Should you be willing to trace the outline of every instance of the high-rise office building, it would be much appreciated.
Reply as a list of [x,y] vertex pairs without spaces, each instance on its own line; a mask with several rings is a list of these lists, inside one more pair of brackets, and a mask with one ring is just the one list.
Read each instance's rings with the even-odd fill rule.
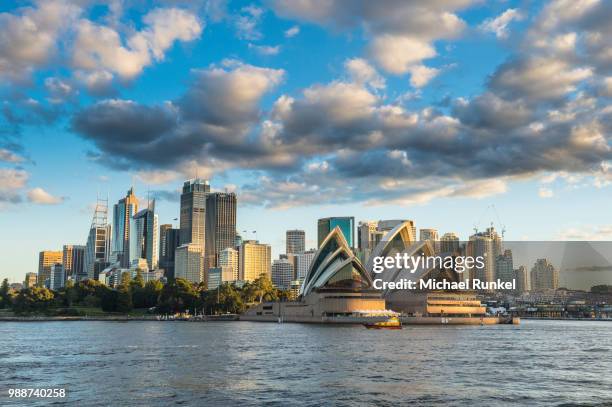
[[381,240],[384,233],[378,229],[378,221],[362,221],[364,222],[359,222],[357,230],[358,249],[365,252],[366,251],[370,252]]
[[453,253],[459,250],[460,241],[458,235],[452,232],[448,232],[443,235],[440,239],[440,251],[443,253]]
[[354,217],[330,217],[328,218],[323,218],[318,220],[318,246],[320,246],[327,235],[337,226],[339,227],[343,234],[349,246],[350,247],[354,247],[355,240],[354,235],[355,224],[354,223]]
[[79,280],[87,278],[92,279],[96,279],[101,271],[108,266],[110,253],[111,227],[108,223],[108,205],[107,200],[98,199],[95,209],[87,240],[83,270],[83,274],[76,279]]
[[222,284],[234,281],[233,278],[233,270],[229,267],[223,266],[218,267],[213,267],[208,270],[207,290],[213,290],[217,288]]
[[171,225],[163,225],[160,228],[160,255],[159,266],[164,270],[166,278],[175,278],[175,251],[180,245],[180,229],[171,228]]
[[220,252],[219,259],[219,267],[229,267],[232,271],[232,281],[237,281],[239,278],[239,257],[238,250],[230,247],[225,249]]
[[121,199],[114,205],[113,210],[112,241],[112,254],[109,260],[114,263],[117,262],[123,267],[129,267],[130,256],[129,253],[130,227],[132,218],[138,211],[138,200],[135,194],[133,188],[130,188],[125,197]]
[[35,287],[37,284],[37,273],[32,272],[28,272],[25,276],[24,284],[24,288],[28,288]]
[[40,287],[49,287],[51,274],[51,267],[58,263],[61,264],[63,255],[62,251],[50,251],[48,250],[39,252],[38,279],[36,284]]
[[195,283],[205,282],[206,280],[204,273],[203,250],[201,244],[197,243],[192,243],[179,246],[176,250],[175,257],[175,278],[182,278]]
[[65,286],[65,277],[66,273],[63,264],[59,263],[55,263],[51,268],[49,282],[49,288],[52,290],[58,290]]
[[546,259],[538,259],[530,271],[531,289],[532,291],[557,289],[559,286],[559,271]]
[[130,223],[130,247],[129,251],[130,255],[130,267],[134,267],[138,263],[140,259],[145,259],[148,266],[148,270],[155,270],[158,266],[159,237],[158,216],[155,212],[155,199],[148,204],[146,208],[140,211],[131,218]]
[[295,229],[293,230],[286,230],[286,255],[302,253],[305,251],[305,230],[300,230]]
[[294,280],[298,280],[303,281],[308,272],[308,271],[316,253],[316,250],[310,250],[296,255],[295,267]]
[[428,228],[422,228],[419,232],[419,241],[430,241],[432,247],[436,253],[440,252],[440,244],[438,232],[436,229]]
[[504,282],[510,282],[515,281],[515,272],[513,264],[513,260],[512,251],[507,249],[502,255],[497,256],[495,266],[496,279],[498,279]]
[[378,221],[377,229],[382,232],[387,232],[392,230],[397,226],[402,224],[406,222],[410,222],[410,237],[412,242],[416,241],[416,227],[414,221],[410,220],[402,219],[392,219],[388,220],[382,220]]
[[236,234],[236,215],[237,201],[235,193],[225,192],[213,192],[207,194],[206,199],[205,248],[205,269],[218,266],[220,252],[225,249],[234,247]]
[[244,240],[242,244],[239,255],[240,258],[239,279],[245,281],[253,281],[262,275],[266,275],[269,279],[271,276],[271,249],[270,245],[262,244],[255,240]]
[[66,274],[65,277],[66,281],[69,277],[70,278],[77,281],[78,275],[83,274],[83,270],[85,253],[85,246],[81,245],[64,245],[63,248],[62,263]]
[[210,191],[210,185],[207,181],[197,178],[184,182],[180,202],[180,244],[182,245],[191,243],[200,245],[202,248],[202,253],[204,253],[205,237],[205,232],[206,196]]
[[273,261],[271,269],[271,277],[273,285],[277,288],[283,290],[289,290],[291,281],[293,280],[294,271],[294,267],[293,262],[287,259],[282,258]]
[[514,270],[516,281],[516,292],[517,294],[521,294],[528,290],[527,281],[527,272],[525,267],[524,266],[520,266],[519,268]]
[[468,243],[467,250],[468,256],[477,257],[483,257],[484,267],[479,267],[475,264],[469,271],[469,278],[489,282],[494,281],[495,273],[495,258],[493,248],[493,242],[490,236],[480,233],[478,233],[471,236]]

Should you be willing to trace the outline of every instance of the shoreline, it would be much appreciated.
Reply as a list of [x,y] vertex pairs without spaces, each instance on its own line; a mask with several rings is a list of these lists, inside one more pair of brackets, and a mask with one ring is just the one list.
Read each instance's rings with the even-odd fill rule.
[[[58,316],[54,317],[38,316],[26,316],[4,317],[0,317],[0,322],[39,322],[88,321],[130,322],[131,321],[168,322],[213,322],[228,321],[233,322],[240,321],[240,318],[234,319],[224,319],[212,318],[205,320],[186,320],[182,319],[164,320],[157,319],[157,316],[129,316],[95,316],[90,317],[80,316]],[[585,321],[608,322],[612,322],[612,318],[555,318],[533,317],[520,317],[524,320],[564,321]],[[242,321],[247,321],[243,319]]]

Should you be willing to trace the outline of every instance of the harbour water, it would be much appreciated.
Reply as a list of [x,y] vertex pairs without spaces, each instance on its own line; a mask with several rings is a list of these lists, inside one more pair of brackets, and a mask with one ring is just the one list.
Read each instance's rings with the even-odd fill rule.
[[[338,326],[241,322],[81,322],[0,322],[0,405],[138,405],[162,406],[171,405],[305,405],[454,405],[463,406],[522,405],[612,405],[612,323],[583,321],[523,321],[521,325],[473,326],[413,326],[400,330],[367,330],[360,326]],[[8,398],[8,388],[67,388],[68,398],[54,400],[30,399],[26,401]]]

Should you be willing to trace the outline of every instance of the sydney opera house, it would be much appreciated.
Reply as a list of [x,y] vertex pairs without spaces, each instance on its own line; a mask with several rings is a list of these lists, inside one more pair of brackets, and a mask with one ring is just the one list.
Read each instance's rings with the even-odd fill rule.
[[380,274],[373,274],[373,258],[378,257],[392,257],[399,253],[411,256],[432,256],[436,253],[430,241],[414,241],[411,222],[399,222],[394,228],[388,231],[373,249],[364,266],[349,246],[340,228],[333,229],[322,242],[313,260],[301,287],[298,300],[289,302],[262,303],[246,312],[240,319],[297,322],[359,322],[364,319],[383,318],[401,313],[405,322],[426,323],[440,323],[441,319],[446,323],[495,323],[484,319],[485,309],[472,293],[454,292],[411,290],[378,290],[374,288],[373,278],[388,282],[404,280],[436,279],[459,280],[455,270],[422,266],[416,269],[387,268]]

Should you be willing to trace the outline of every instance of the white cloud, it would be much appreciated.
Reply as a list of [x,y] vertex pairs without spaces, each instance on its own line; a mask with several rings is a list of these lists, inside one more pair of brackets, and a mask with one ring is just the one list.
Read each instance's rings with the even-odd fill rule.
[[284,32],[285,37],[287,38],[291,38],[299,34],[300,30],[300,27],[296,25],[288,29]]
[[124,45],[120,34],[112,28],[96,24],[88,20],[80,20],[76,27],[76,38],[73,50],[72,61],[75,68],[95,72],[112,72],[125,79],[131,79],[137,75],[154,60],[163,60],[165,52],[177,41],[190,41],[196,39],[201,34],[203,26],[197,17],[188,11],[173,8],[167,9],[158,8],[151,11],[142,18],[146,28],[131,35]]
[[2,161],[10,163],[19,163],[24,161],[24,158],[15,153],[3,148],[0,148],[0,161]]
[[502,66],[494,75],[491,81],[492,88],[501,95],[511,97],[525,97],[533,99],[555,99],[575,90],[578,84],[593,75],[592,69],[588,67],[575,67],[560,59],[540,57],[535,57],[529,59],[516,61]]
[[359,58],[353,58],[345,61],[345,66],[353,82],[362,85],[366,84],[375,89],[382,89],[386,87],[385,80],[365,59]]
[[61,32],[71,26],[72,22],[81,12],[80,8],[71,2],[61,0],[39,1],[36,8],[28,7],[20,9],[20,14],[0,13],[0,77],[5,76],[11,79],[22,79],[34,69],[45,65],[57,50],[58,38]]
[[491,18],[487,19],[480,25],[480,29],[484,31],[495,33],[497,38],[507,38],[508,34],[508,25],[513,21],[520,21],[524,19],[522,13],[517,9],[508,9],[500,15],[495,18]]
[[430,58],[436,55],[435,49],[427,42],[417,38],[404,36],[390,35],[382,35],[374,39],[370,47],[370,53],[382,68],[394,74],[400,74],[408,72],[410,68],[418,64],[424,59]]
[[280,51],[280,46],[254,45],[256,44],[249,43],[248,45],[249,49],[252,49],[258,53],[262,55],[270,56],[273,55],[277,55]]
[[65,201],[65,197],[57,197],[52,195],[43,189],[38,187],[28,191],[27,196],[29,201],[36,204],[51,205],[59,204]]
[[30,175],[26,171],[14,169],[0,168],[0,192],[14,191],[20,189],[24,187]]
[[418,65],[410,68],[409,71],[411,75],[410,82],[412,86],[416,88],[420,88],[424,86],[439,73],[439,69],[434,68],[430,68],[423,65]]
[[258,30],[258,25],[263,14],[264,10],[253,5],[249,5],[241,9],[242,14],[237,16],[235,20],[235,25],[238,38],[246,40],[258,40],[262,38],[262,33]]

